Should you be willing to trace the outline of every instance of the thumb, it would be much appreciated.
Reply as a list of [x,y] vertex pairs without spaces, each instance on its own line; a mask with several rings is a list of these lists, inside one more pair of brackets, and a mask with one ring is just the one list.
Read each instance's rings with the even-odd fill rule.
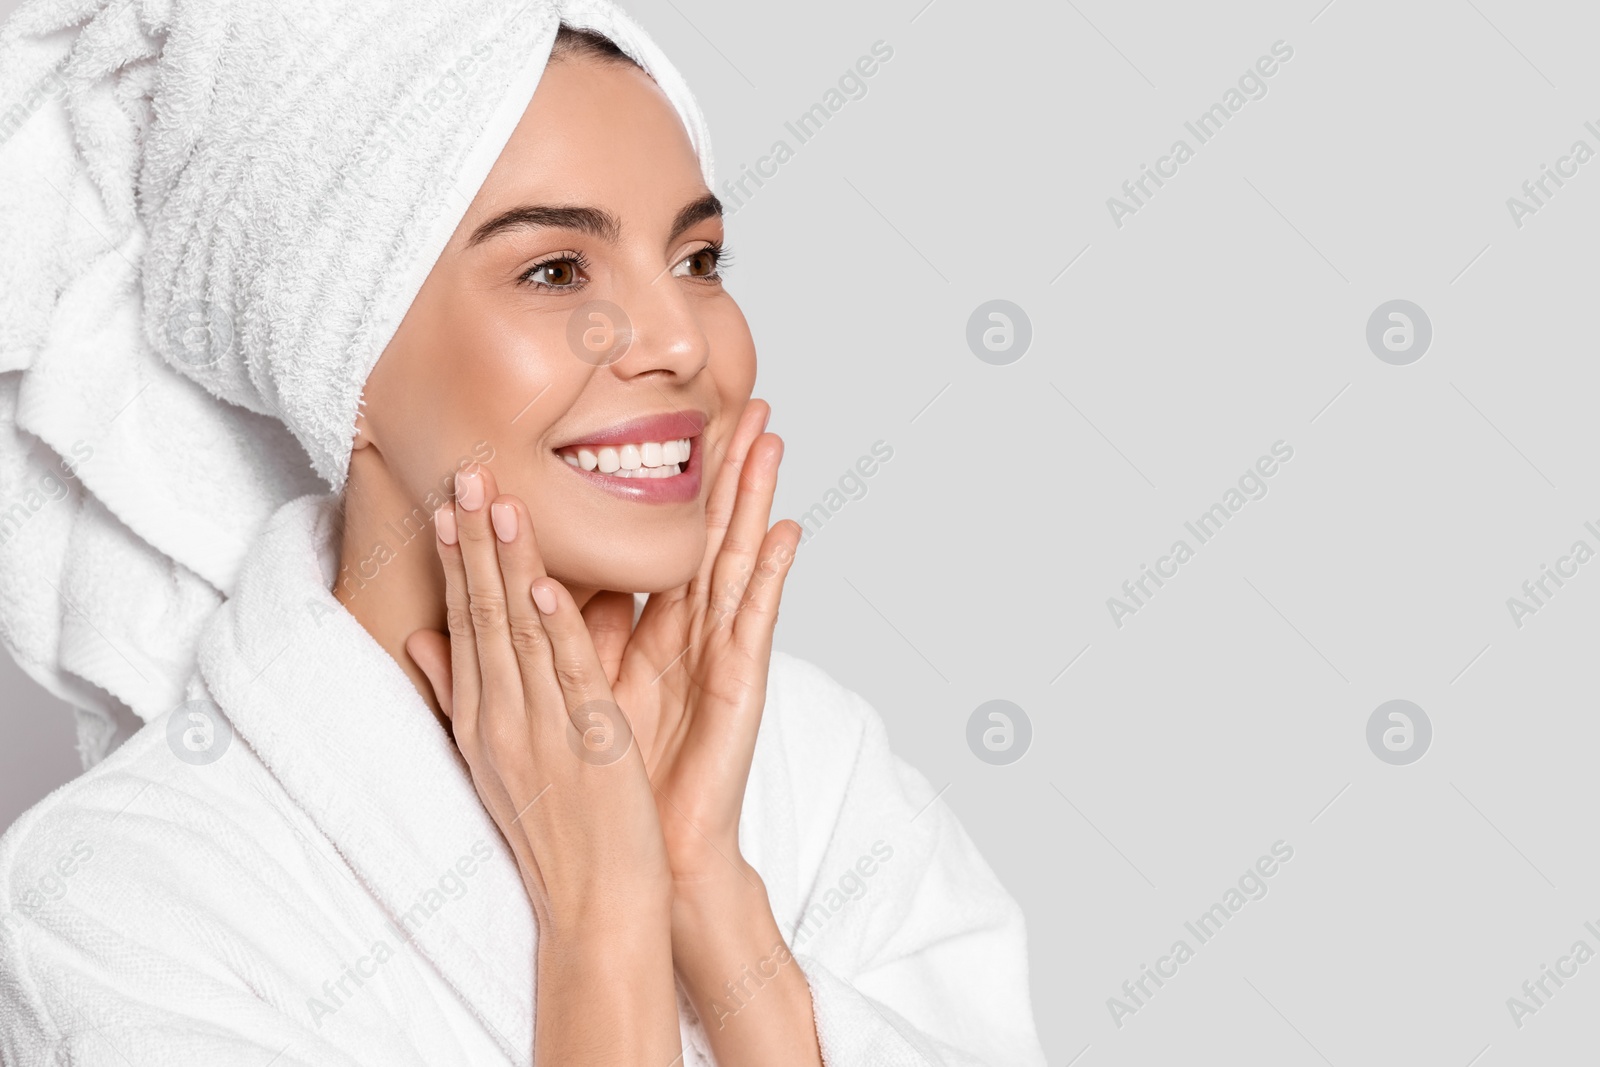
[[424,629],[413,632],[406,640],[404,646],[407,653],[428,678],[441,709],[448,719],[453,715],[453,702],[451,654],[449,638],[442,632]]

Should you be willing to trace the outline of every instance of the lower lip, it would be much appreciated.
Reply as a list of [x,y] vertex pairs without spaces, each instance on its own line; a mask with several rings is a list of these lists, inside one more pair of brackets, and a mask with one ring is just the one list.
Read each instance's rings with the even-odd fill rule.
[[641,503],[660,504],[681,503],[697,499],[700,491],[702,462],[701,457],[703,434],[691,438],[690,456],[681,474],[665,478],[617,478],[570,463],[557,452],[555,459],[560,465],[597,487],[623,499]]

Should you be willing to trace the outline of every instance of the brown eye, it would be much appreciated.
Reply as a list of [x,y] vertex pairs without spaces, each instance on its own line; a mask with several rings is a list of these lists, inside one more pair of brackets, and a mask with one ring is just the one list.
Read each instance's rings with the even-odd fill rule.
[[690,271],[691,276],[697,276],[701,277],[708,276],[715,272],[717,265],[716,257],[708,250],[702,250],[689,257]]
[[524,276],[525,280],[536,285],[543,285],[556,288],[573,286],[578,278],[578,267],[575,261],[570,259],[556,259],[535,265]]
[[718,245],[712,245],[692,253],[679,263],[679,269],[673,272],[679,276],[693,277],[704,280],[719,280],[730,258],[726,250]]

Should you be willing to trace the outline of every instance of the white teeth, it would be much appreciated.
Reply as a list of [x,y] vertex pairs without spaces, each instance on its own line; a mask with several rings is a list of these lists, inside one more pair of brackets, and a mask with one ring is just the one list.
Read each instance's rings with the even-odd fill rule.
[[648,479],[673,477],[680,472],[676,465],[668,465],[660,467],[648,468],[642,467],[635,470],[620,469],[611,476],[625,478],[644,478]]
[[681,438],[662,442],[647,442],[577,448],[559,453],[564,460],[587,471],[597,470],[602,473],[618,477],[670,477],[681,474],[691,454],[690,438]]
[[679,439],[663,443],[663,463],[682,463],[688,460],[690,451],[689,439]]

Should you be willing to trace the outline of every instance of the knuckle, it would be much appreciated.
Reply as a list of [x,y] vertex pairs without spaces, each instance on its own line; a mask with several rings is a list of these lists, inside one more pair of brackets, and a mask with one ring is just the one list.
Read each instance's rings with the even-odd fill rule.
[[472,617],[464,607],[457,605],[448,605],[446,611],[448,632],[455,639],[469,639],[473,637],[474,630]]
[[591,673],[585,664],[568,658],[561,658],[553,665],[559,683],[564,691],[586,692],[592,679]]
[[741,591],[736,589],[730,584],[714,592],[710,598],[708,604],[709,612],[714,619],[718,620],[739,612],[741,605]]
[[505,602],[500,597],[479,595],[474,597],[468,609],[474,626],[480,631],[503,628],[507,617]]
[[510,641],[514,651],[521,655],[529,656],[540,654],[549,647],[549,638],[539,620],[529,618],[512,619],[509,625]]

